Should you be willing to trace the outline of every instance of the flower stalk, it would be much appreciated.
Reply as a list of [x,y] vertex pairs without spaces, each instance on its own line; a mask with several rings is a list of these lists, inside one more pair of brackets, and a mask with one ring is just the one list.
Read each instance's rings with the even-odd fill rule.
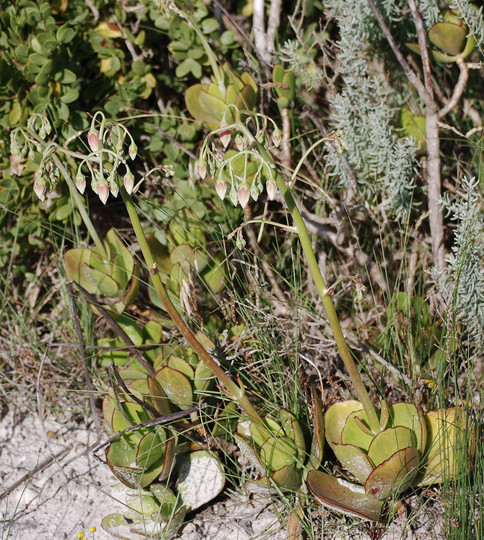
[[175,324],[180,332],[200,358],[212,371],[223,385],[228,396],[239,404],[239,405],[247,414],[252,422],[265,426],[264,422],[246,396],[244,386],[239,382],[240,386],[233,381],[225,372],[223,368],[217,363],[198,340],[193,332],[187,325],[173,304],[161,279],[160,275],[156,270],[156,264],[145,235],[135,206],[131,196],[127,192],[124,186],[120,186],[120,191],[127,210],[128,214],[147,266],[150,271],[153,285],[168,314]]

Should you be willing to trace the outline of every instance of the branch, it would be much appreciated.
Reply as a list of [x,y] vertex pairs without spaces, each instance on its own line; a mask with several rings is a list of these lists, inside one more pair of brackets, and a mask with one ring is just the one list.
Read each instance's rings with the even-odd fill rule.
[[443,108],[438,112],[438,116],[439,120],[443,118],[457,105],[461,98],[466,85],[468,80],[469,75],[467,67],[465,62],[461,58],[457,61],[460,71],[459,78],[457,84],[455,85],[453,95]]
[[432,97],[427,91],[424,85],[409,65],[400,51],[391,33],[382,16],[378,10],[373,0],[368,0],[368,3],[379,25],[399,63],[407,76],[410,82],[416,89],[420,97],[427,106],[435,106],[435,103]]

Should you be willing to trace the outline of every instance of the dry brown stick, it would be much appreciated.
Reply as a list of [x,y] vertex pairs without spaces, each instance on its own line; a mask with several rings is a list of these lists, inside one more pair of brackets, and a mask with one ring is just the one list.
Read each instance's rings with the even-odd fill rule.
[[456,61],[460,71],[458,82],[454,88],[453,94],[446,104],[438,113],[438,119],[440,120],[443,118],[457,105],[461,98],[468,80],[469,75],[467,67],[465,62],[461,59]]
[[[438,117],[438,106],[431,94],[406,61],[399,49],[390,31],[373,0],[367,0],[374,15],[392,50],[410,82],[416,89],[420,97],[426,106],[426,130],[427,152],[427,173],[429,220],[432,250],[434,265],[438,272],[442,271],[445,266],[445,253],[443,239],[443,216],[440,204],[441,192],[441,168]],[[415,4],[414,0],[409,0],[412,16],[415,22],[419,45],[426,50],[426,45],[423,22]]]
[[61,450],[57,454],[52,454],[47,458],[37,465],[30,471],[25,474],[2,492],[0,494],[0,501],[2,500],[12,493],[15,489],[34,476],[36,473],[41,471],[47,467],[53,462],[57,460],[65,454],[69,452],[72,446],[73,445],[69,445]]
[[126,433],[136,430],[155,426],[172,422],[191,415],[193,413],[203,409],[208,405],[204,404],[185,410],[179,411],[162,416],[158,416],[157,418],[135,425],[131,426],[116,434],[103,443],[95,447],[92,451],[94,453],[105,447]]
[[418,42],[421,54],[425,85],[426,90],[433,99],[434,95],[433,87],[431,77],[431,69],[424,24],[422,18],[420,17],[414,0],[409,0],[409,4],[416,29]]

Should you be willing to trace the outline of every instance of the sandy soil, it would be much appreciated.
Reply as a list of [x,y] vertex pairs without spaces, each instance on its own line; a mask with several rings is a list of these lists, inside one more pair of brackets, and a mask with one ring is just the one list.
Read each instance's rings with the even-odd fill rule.
[[[48,418],[43,421],[34,412],[19,416],[9,412],[0,423],[0,539],[36,540],[41,539],[64,540],[77,539],[80,532],[84,532],[87,539],[106,540],[114,538],[102,529],[101,521],[105,516],[118,510],[116,500],[112,498],[111,491],[117,481],[106,465],[85,450],[96,441],[91,431],[71,420],[63,424]],[[285,537],[269,500],[263,497],[245,498],[241,495],[233,495],[213,505],[187,523],[180,532],[179,537],[188,540],[247,540],[255,538],[271,538],[277,540]],[[88,531],[95,526],[96,532]]]

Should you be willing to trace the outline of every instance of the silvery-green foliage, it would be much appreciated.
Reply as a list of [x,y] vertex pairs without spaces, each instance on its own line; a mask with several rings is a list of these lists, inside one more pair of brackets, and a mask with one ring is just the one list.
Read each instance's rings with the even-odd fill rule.
[[[374,203],[381,202],[397,219],[406,216],[411,206],[414,186],[415,147],[412,141],[399,139],[396,135],[394,127],[396,112],[390,105],[392,101],[391,89],[386,88],[380,74],[376,73],[371,52],[373,44],[384,39],[366,0],[358,0],[351,2],[333,0],[328,3],[339,25],[340,37],[338,49],[339,70],[344,86],[331,104],[333,112],[332,118],[335,127],[342,135],[347,148],[347,158],[356,175],[359,188],[364,198]],[[339,178],[341,185],[349,185],[348,174],[336,152],[330,150],[330,162],[335,176]],[[379,5],[388,19],[398,8],[399,2],[383,2]]]
[[439,22],[443,20],[442,12],[439,6],[438,0],[420,0],[416,3],[420,12],[425,23],[427,29]]
[[[307,43],[302,47],[300,42],[296,39],[286,41],[280,51],[281,56],[281,60],[287,63],[287,70],[294,72],[296,76],[300,77],[302,84],[309,90],[313,90],[321,84],[324,75],[318,68],[315,62],[313,62],[308,52]],[[314,32],[310,35],[314,43],[309,47],[317,46],[318,43],[328,39],[323,33]]]
[[476,6],[468,0],[455,0],[453,3],[457,9],[457,10],[463,17],[467,26],[470,29],[476,40],[481,53],[484,54],[484,6],[481,6],[476,12]]
[[448,266],[445,272],[439,278],[439,285],[449,306],[455,307],[457,318],[462,322],[472,341],[480,345],[484,345],[484,223],[483,198],[479,188],[479,181],[473,178],[469,180],[464,178],[455,200],[451,202],[446,197],[443,201],[444,206],[448,211],[452,220],[456,222],[453,246],[447,260]]

